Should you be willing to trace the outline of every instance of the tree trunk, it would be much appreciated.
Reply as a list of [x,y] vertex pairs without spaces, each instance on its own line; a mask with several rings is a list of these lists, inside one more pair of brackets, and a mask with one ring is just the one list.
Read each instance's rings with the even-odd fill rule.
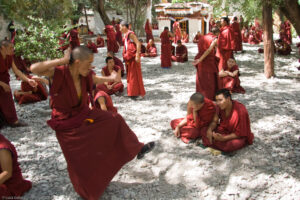
[[110,19],[109,18],[106,13],[105,9],[104,8],[104,1],[106,0],[98,0],[97,3],[97,10],[99,13],[104,24],[106,25],[110,25],[111,23]]
[[138,0],[136,0],[134,1],[135,7],[134,19],[133,30],[136,31],[136,27],[137,29],[136,24],[137,19],[138,7]]
[[262,12],[263,16],[263,27],[264,33],[263,31],[264,39],[264,73],[266,77],[266,78],[270,78],[274,76],[274,53],[273,38],[272,19],[272,5],[271,0],[263,0],[263,8]]
[[86,7],[84,5],[84,10],[86,21],[87,27],[89,31],[88,17],[87,16]]
[[296,0],[284,0],[284,2],[280,8],[280,10],[286,17],[291,23],[294,27],[297,33],[297,35],[300,35],[300,6]]
[[149,23],[152,24],[152,0],[147,0],[147,8],[146,15],[146,19],[149,19]]

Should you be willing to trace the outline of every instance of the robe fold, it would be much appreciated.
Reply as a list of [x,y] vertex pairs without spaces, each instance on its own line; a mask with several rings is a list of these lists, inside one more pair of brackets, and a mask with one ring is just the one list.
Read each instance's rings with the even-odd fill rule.
[[[100,90],[105,92],[109,95],[112,95],[118,92],[122,93],[124,88],[124,86],[122,82],[120,82],[116,84],[110,89],[109,90],[105,84],[98,84],[97,86],[97,90]],[[103,72],[105,76],[109,76],[112,74],[109,71],[107,66],[106,66],[102,68],[102,72]],[[115,65],[113,68],[113,71],[118,72],[118,70],[122,70],[121,69],[119,66]],[[107,84],[112,85],[113,85],[114,82],[110,82]]]
[[224,111],[217,107],[217,113],[220,121],[217,127],[214,131],[223,135],[228,135],[234,133],[241,138],[239,138],[223,142],[219,141],[214,141],[210,144],[206,135],[208,130],[202,129],[201,132],[202,141],[205,146],[209,146],[220,150],[226,152],[230,152],[235,151],[242,148],[248,144],[250,145],[253,143],[254,137],[253,133],[251,132],[249,115],[247,110],[245,106],[237,101],[232,100],[232,111],[227,118]]
[[233,31],[234,35],[235,47],[234,51],[241,51],[243,50],[242,45],[242,37],[240,29],[240,26],[238,22],[233,22],[231,25],[231,27]]
[[116,23],[118,24],[115,24],[116,35],[116,39],[119,45],[119,46],[123,46],[122,33],[120,30],[120,24]]
[[121,116],[116,113],[102,111],[99,109],[90,109],[88,105],[88,91],[91,95],[93,86],[92,77],[93,71],[86,77],[81,77],[81,97],[78,97],[76,89],[68,66],[60,66],[55,68],[54,75],[50,91],[51,98],[50,103],[52,110],[51,120],[47,122],[50,127],[56,131],[56,135],[67,163],[70,178],[75,190],[82,198],[92,200],[98,200],[112,179],[122,166],[134,158],[143,146]]
[[105,26],[105,30],[107,37],[107,51],[111,51],[115,53],[117,53],[119,49],[119,45],[117,44],[116,37],[116,33],[113,26],[111,25],[107,25]]
[[[21,84],[21,92],[33,92],[30,94],[23,94],[21,95],[16,93],[15,91],[14,96],[14,97],[19,104],[33,103],[45,100],[48,98],[48,94],[47,90],[43,84],[39,81],[35,81],[37,82],[37,86],[35,89],[26,82],[22,81]],[[28,78],[31,78],[31,76],[28,76]]]
[[98,53],[97,47],[95,43],[92,42],[87,44],[87,49],[88,47],[91,51],[92,50],[93,53]]
[[97,100],[101,97],[104,97],[105,101],[105,106],[106,104],[107,111],[109,111],[117,113],[117,108],[113,106],[113,103],[111,97],[105,92],[100,90],[98,91],[96,90],[94,99],[95,107],[99,109],[101,109],[100,105]]
[[181,40],[181,30],[179,22],[175,21],[177,22],[174,22],[173,27],[173,31],[175,35],[174,42],[176,45],[177,43],[178,42],[176,41]]
[[172,66],[171,59],[172,52],[171,51],[172,46],[169,39],[169,32],[170,31],[166,30],[162,32],[160,36],[161,40],[161,67],[163,68],[167,68]]
[[[10,198],[15,197],[15,198],[23,196],[23,194],[31,189],[32,185],[33,184],[29,181],[24,179],[18,162],[18,155],[15,148],[13,144],[1,134],[0,135],[0,150],[6,149],[6,150],[10,151],[10,152],[12,156],[12,176],[2,184],[0,186],[0,199],[5,198]],[[2,170],[0,166],[0,173],[2,173]]]
[[[196,91],[201,93],[202,94],[207,98],[211,100],[215,100],[215,94],[218,88],[218,71],[215,54],[215,50],[212,50],[208,56],[200,63],[197,64],[196,69],[197,67],[196,82]],[[198,53],[195,58],[195,59],[199,59],[210,46],[216,37],[211,33],[206,34],[206,35],[199,37],[198,46]]]
[[290,25],[289,21],[285,21],[284,23],[285,27],[284,25],[286,36],[286,43],[290,45],[291,43],[292,45],[292,38],[291,27],[291,23]]
[[115,65],[120,67],[121,69],[121,76],[123,77],[125,73],[124,65],[122,61],[118,58],[115,56],[113,57]]
[[69,34],[69,39],[71,48],[73,49],[78,46],[80,46],[80,42],[78,34],[78,31],[76,29],[72,29]]
[[184,45],[179,46],[181,47],[177,46],[176,49],[176,56],[173,56],[171,57],[172,61],[177,62],[187,62],[188,60],[188,54],[187,47]]
[[[237,75],[234,77],[229,76],[223,77],[221,78],[222,82],[222,88],[226,88],[227,89],[233,93],[240,93],[244,94],[245,92],[244,88],[240,85],[240,82],[239,75]],[[225,71],[228,71],[233,72],[239,69],[237,65],[236,65],[229,69],[225,69]]]
[[[188,143],[190,139],[196,139],[201,136],[201,129],[206,128],[208,127],[212,120],[216,112],[216,108],[213,102],[205,97],[203,106],[197,113],[197,120],[195,123],[193,115],[193,110],[187,117],[187,124],[179,129],[181,134],[180,137],[183,142]],[[177,127],[176,126],[185,118],[179,118],[181,119],[176,119],[172,120],[170,124],[173,130]]]
[[135,58],[136,56],[136,45],[130,38],[130,34],[134,34],[134,32],[130,31],[128,31],[124,38],[125,43],[124,41],[123,57],[126,63],[127,75],[127,90],[128,96],[145,96],[146,93],[144,87],[142,73],[141,66],[141,62],[136,62]]
[[154,37],[153,37],[151,25],[148,20],[147,20],[145,24],[146,39],[147,44],[151,38],[154,42]]
[[[17,116],[14,102],[12,94],[12,92],[5,92],[3,88],[0,85],[0,111],[3,115],[5,119],[8,124],[12,124],[16,122],[18,120]],[[11,56],[6,56],[5,60],[4,57],[3,59],[1,52],[0,54],[0,81],[1,81],[9,85],[10,79],[9,69],[12,67],[13,57]]]
[[97,38],[96,42],[97,48],[100,48],[105,46],[105,43],[103,38]]
[[235,48],[235,43],[233,31],[231,27],[230,26],[226,26],[221,28],[219,37],[218,38],[218,43],[217,56],[220,59],[218,68],[219,72],[223,67],[223,69],[227,67],[227,61],[228,59],[233,57],[233,51]]

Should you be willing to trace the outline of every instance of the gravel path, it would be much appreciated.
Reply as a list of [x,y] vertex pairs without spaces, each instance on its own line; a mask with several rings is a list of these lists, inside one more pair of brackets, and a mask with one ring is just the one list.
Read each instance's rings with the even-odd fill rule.
[[[192,144],[186,145],[174,137],[169,124],[171,120],[185,115],[188,98],[195,90],[195,68],[190,64],[197,51],[196,44],[188,44],[189,56],[190,61],[186,64],[173,64],[172,69],[160,69],[160,58],[142,58],[142,65],[143,75],[146,92],[145,100],[134,101],[128,98],[126,92],[120,97],[113,96],[113,101],[118,110],[141,141],[146,142],[155,140],[158,146],[142,160],[134,160],[122,168],[112,181],[101,199],[205,199],[209,200],[220,199],[282,199],[295,200],[300,198],[300,103],[300,73],[297,69],[298,62],[296,49],[293,49],[292,55],[287,57],[275,56],[277,78],[266,80],[263,74],[263,55],[257,53],[258,45],[251,46],[243,45],[247,53],[235,55],[241,71],[241,84],[246,90],[246,95],[236,94],[232,97],[245,104],[250,114],[252,131],[255,136],[254,144],[239,151],[233,157],[223,156],[213,156],[208,152]],[[48,101],[27,105],[16,105],[18,117],[31,124],[31,126],[17,129],[5,128],[0,131],[16,146],[19,156],[19,160],[24,176],[33,182],[33,187],[23,198],[28,199],[53,199],[57,200],[80,199],[74,191],[69,179],[64,158],[54,133],[46,124],[51,112]],[[104,64],[105,49],[101,49],[99,53],[95,55],[95,64],[98,68],[97,73]],[[11,85],[14,90],[21,84],[12,77]],[[117,57],[121,57],[120,51]]]

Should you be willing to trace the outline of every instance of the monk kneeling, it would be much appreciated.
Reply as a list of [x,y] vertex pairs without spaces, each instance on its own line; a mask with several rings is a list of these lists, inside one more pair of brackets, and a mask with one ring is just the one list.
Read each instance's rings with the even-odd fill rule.
[[172,56],[171,59],[172,57],[172,61],[179,62],[187,62],[188,60],[188,52],[186,46],[182,44],[181,40],[178,40],[177,43],[176,52],[176,56]]
[[224,152],[230,152],[235,151],[253,143],[254,136],[250,128],[250,121],[247,109],[246,110],[245,106],[237,101],[231,99],[231,95],[228,89],[220,89],[216,94],[217,111],[212,121],[207,130],[203,129],[201,130],[201,134],[202,140],[204,145],[220,150]]
[[[113,82],[106,82],[103,84],[101,84],[97,85],[97,89],[105,92],[110,95],[114,94],[118,94],[123,92],[124,85],[123,85],[122,81],[117,81]],[[121,80],[121,68],[118,66],[116,66],[112,57],[107,57],[106,60],[107,66],[103,67],[101,72],[103,77],[104,76],[107,77],[111,75],[113,71],[116,73],[117,73]]]
[[212,120],[214,115],[215,115],[216,109],[214,103],[210,100],[204,97],[201,93],[197,92],[192,95],[188,103],[187,114],[185,118],[176,119],[171,121],[171,126],[174,131],[175,136],[179,138],[180,137],[183,142],[188,143],[189,143],[191,139],[196,139],[202,135],[200,133],[202,129],[208,130],[207,129],[208,126]]
[[227,62],[227,68],[223,69],[219,72],[219,76],[221,80],[222,88],[226,88],[227,89],[232,93],[240,93],[244,94],[245,92],[244,88],[240,86],[239,73],[239,69],[234,59],[230,58]]
[[18,161],[18,156],[15,148],[12,143],[8,140],[1,134],[0,135],[0,199],[22,199],[17,197],[23,196],[23,194],[31,189],[32,185],[33,184],[29,181],[24,179],[21,172]]

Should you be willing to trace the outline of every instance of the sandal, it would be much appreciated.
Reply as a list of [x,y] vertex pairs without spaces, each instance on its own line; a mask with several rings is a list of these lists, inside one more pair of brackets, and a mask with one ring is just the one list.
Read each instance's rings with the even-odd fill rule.
[[155,142],[150,142],[146,144],[142,147],[142,148],[140,152],[138,153],[137,158],[138,159],[139,159],[143,158],[145,154],[150,152],[151,151],[152,151],[155,146]]

